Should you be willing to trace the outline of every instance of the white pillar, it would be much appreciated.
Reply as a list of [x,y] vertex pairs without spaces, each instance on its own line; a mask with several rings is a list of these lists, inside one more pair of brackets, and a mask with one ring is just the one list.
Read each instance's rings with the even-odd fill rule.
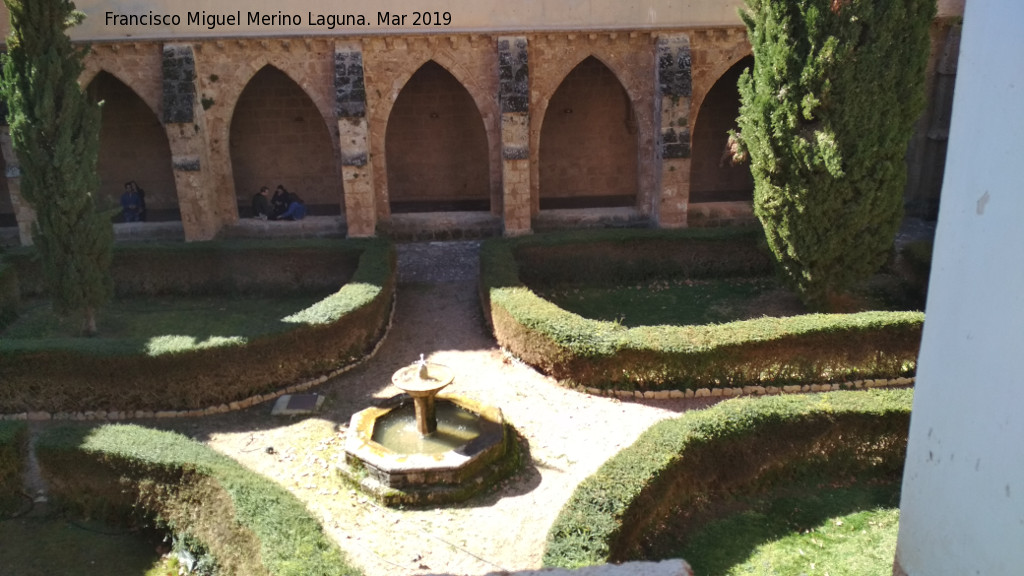
[[901,568],[908,576],[1024,575],[1024,64],[1024,2],[970,1],[966,8],[945,178],[943,187],[902,494],[896,573]]

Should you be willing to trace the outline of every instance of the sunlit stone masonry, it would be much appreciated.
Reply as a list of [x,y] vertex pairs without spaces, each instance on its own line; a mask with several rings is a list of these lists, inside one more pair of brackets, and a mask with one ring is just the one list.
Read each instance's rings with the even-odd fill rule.
[[[246,224],[249,230],[271,230],[251,222],[251,198],[261,187],[282,185],[305,200],[312,222],[328,222],[341,235],[359,237],[388,234],[437,239],[522,234],[554,228],[594,226],[717,226],[752,220],[750,169],[723,161],[727,135],[738,113],[737,77],[754,62],[738,12],[742,0],[645,0],[639,3],[538,1],[528,2],[438,0],[428,6],[420,2],[302,0],[287,6],[278,2],[227,0],[213,7],[199,0],[144,0],[127,5],[103,0],[80,0],[86,20],[71,31],[74,39],[92,47],[81,82],[91,96],[104,102],[99,165],[101,207],[115,208],[126,181],[136,180],[146,193],[148,221],[124,225],[118,236],[176,226],[186,241],[209,240]],[[907,208],[912,215],[933,217],[937,209],[964,0],[939,0],[929,72],[930,105],[908,152]],[[0,244],[29,243],[33,211],[20,200],[18,162],[5,136],[0,184]],[[0,6],[0,33],[9,32],[9,14]]]

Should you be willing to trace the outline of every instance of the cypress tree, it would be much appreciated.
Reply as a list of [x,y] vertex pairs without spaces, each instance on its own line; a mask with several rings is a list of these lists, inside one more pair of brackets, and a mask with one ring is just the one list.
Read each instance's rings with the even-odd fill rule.
[[109,270],[112,254],[113,232],[109,216],[97,212],[92,194],[98,189],[99,180],[97,172],[100,116],[99,106],[89,100],[77,81],[84,67],[85,50],[74,47],[65,31],[84,17],[69,0],[4,0],[10,12],[11,32],[7,40],[8,53],[3,60],[3,75],[0,86],[9,108],[9,120],[12,142],[21,167],[21,190],[25,200],[36,210],[37,220],[33,227],[33,239],[42,260],[54,306],[59,313],[82,313],[85,333],[95,334],[97,309],[108,301],[113,293]]
[[925,108],[925,73],[929,49],[929,26],[935,15],[935,0],[747,0],[747,10],[741,12],[753,50],[754,66],[743,73],[739,83],[741,101],[738,140],[749,158],[755,184],[754,207],[785,279],[796,289],[806,303],[815,308],[823,308],[850,285],[873,274],[886,261],[902,217],[902,199],[906,176],[905,154],[915,121]]

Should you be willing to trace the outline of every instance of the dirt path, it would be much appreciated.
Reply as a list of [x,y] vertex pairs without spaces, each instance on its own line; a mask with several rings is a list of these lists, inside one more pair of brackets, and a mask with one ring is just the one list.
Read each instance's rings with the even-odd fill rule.
[[[539,567],[547,530],[577,484],[654,422],[706,404],[697,400],[660,401],[644,404],[591,396],[561,387],[556,382],[503,355],[484,325],[476,290],[477,242],[399,245],[399,285],[394,323],[376,357],[315,390],[327,396],[324,410],[315,417],[300,419],[270,417],[268,404],[224,417],[177,423],[173,425],[257,471],[276,479],[303,500],[345,551],[371,576],[398,574],[474,574]],[[456,381],[447,391],[497,405],[530,445],[531,461],[524,470],[496,489],[459,506],[413,511],[382,508],[346,486],[332,469],[340,453],[350,415],[376,400],[400,393],[389,384],[392,373],[421,355],[455,369]]]

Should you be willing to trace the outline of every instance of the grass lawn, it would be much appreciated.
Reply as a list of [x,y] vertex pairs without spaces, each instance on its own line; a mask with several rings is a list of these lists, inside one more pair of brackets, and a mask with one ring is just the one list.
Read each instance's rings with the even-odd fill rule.
[[863,485],[827,490],[809,488],[799,495],[759,501],[747,510],[710,523],[698,530],[691,538],[669,554],[685,558],[693,567],[697,576],[788,576],[792,575],[865,576],[887,576],[891,575],[897,537],[899,488],[898,483],[878,485]]
[[22,576],[51,576],[65,574],[105,576],[142,576],[161,564],[152,539],[140,533],[129,532],[90,522],[73,523],[60,519],[25,518],[0,520],[0,573]]
[[[807,313],[796,294],[783,287],[775,277],[754,277],[705,280],[678,279],[653,281],[622,286],[598,286],[566,285],[534,289],[539,295],[564,309],[589,319],[616,322],[628,327],[663,325],[693,325],[729,322],[767,316],[781,317]],[[881,310],[912,310],[920,308],[920,304],[914,302],[893,276],[879,275],[855,289],[851,300],[857,308]]]
[[[735,278],[718,280],[691,280],[687,279],[661,280],[624,286],[561,286],[539,292],[541,296],[564,309],[591,319],[618,322],[629,327],[649,325],[684,325],[728,322],[762,315],[751,310],[759,298],[786,297],[774,278]],[[802,307],[794,297],[781,304],[788,313],[801,313]]]
[[38,300],[25,303],[18,318],[0,333],[0,350],[43,348],[87,349],[115,354],[147,353],[155,355],[191,349],[241,343],[258,336],[282,331],[295,326],[282,319],[321,300],[327,294],[252,298],[235,296],[192,296],[140,297],[116,300],[101,311],[98,322],[99,336],[92,338],[80,338],[81,320],[77,317],[62,317],[54,313],[48,301]]

